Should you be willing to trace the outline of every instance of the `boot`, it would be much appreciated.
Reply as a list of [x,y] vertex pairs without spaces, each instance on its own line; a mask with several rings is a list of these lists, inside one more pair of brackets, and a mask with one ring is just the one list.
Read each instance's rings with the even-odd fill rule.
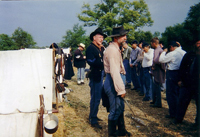
[[117,137],[116,129],[117,121],[115,120],[108,120],[108,136],[111,137]]
[[129,136],[130,137],[131,135],[132,134],[125,129],[124,117],[124,113],[120,115],[117,122],[118,128],[117,135],[120,136]]

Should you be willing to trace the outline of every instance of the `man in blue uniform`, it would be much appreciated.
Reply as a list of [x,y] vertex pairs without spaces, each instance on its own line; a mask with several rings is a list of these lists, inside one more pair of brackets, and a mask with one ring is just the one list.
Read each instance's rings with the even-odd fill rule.
[[98,124],[98,121],[101,120],[97,117],[98,109],[100,103],[102,91],[103,83],[104,66],[103,65],[103,53],[105,48],[104,47],[102,44],[103,40],[107,37],[107,35],[103,33],[101,28],[97,28],[95,31],[90,34],[90,38],[92,42],[86,50],[86,59],[88,64],[89,64],[91,72],[90,72],[89,76],[90,82],[89,82],[91,98],[90,103],[90,110],[89,119],[92,127],[93,127],[101,129],[103,128]]

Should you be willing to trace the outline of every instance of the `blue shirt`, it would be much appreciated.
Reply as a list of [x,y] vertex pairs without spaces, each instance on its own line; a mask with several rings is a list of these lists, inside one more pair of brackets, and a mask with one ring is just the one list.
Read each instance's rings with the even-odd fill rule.
[[130,64],[135,65],[136,64],[135,60],[136,60],[141,49],[138,47],[136,49],[132,49],[130,56],[130,61],[129,59]]

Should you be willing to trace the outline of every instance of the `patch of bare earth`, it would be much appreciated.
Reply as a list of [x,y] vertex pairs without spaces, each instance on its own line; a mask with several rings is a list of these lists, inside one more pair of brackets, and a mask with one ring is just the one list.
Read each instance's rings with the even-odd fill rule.
[[[172,124],[172,120],[165,118],[168,113],[168,107],[167,103],[165,99],[166,97],[164,92],[162,92],[162,102],[163,108],[154,108],[150,107],[149,101],[146,102],[142,101],[142,97],[138,95],[137,91],[128,89],[127,92],[126,97],[136,117],[143,121],[147,126],[141,126],[135,123],[131,117],[133,116],[128,106],[125,103],[125,120],[126,128],[133,136],[142,137],[198,137],[197,130],[190,127],[193,125],[196,113],[196,108],[195,103],[193,99],[189,106],[183,122],[184,123],[176,125]],[[90,89],[88,85],[89,81],[85,79],[85,85],[77,85],[76,80],[76,75],[70,81],[66,81],[70,88],[74,90],[67,95],[69,102],[65,102],[59,103],[59,113],[53,113],[58,116],[59,120],[59,126],[57,131],[53,135],[53,137],[104,137],[108,136],[108,126],[107,128],[108,122],[108,114],[105,107],[102,106],[102,103],[100,103],[98,117],[102,119],[99,123],[103,128],[102,130],[96,129],[91,127],[88,120],[90,108]],[[76,67],[74,70],[76,74]]]

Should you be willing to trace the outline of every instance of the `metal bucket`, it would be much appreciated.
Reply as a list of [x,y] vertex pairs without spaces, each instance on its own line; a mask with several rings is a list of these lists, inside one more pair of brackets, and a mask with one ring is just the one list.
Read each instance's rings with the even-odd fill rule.
[[52,113],[50,114],[49,114],[46,116],[45,117],[43,120],[43,122],[44,128],[47,133],[52,134],[56,132],[58,128],[58,117],[52,114]]

